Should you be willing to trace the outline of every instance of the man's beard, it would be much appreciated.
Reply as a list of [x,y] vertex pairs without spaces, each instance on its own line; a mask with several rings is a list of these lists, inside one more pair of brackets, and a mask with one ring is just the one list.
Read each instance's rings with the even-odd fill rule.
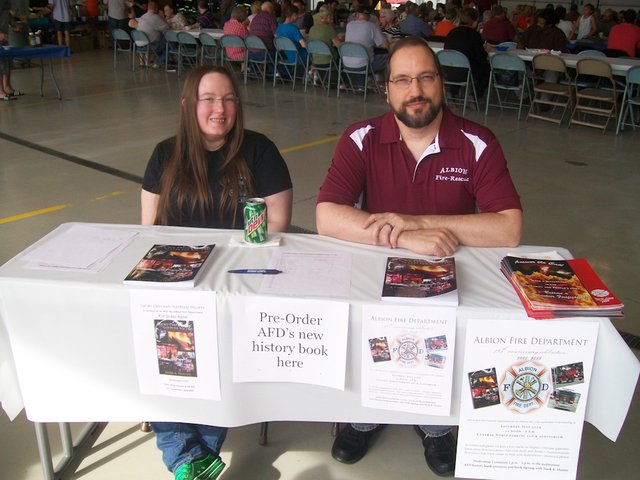
[[[429,98],[418,96],[420,97],[415,97],[403,103],[399,110],[393,109],[396,116],[403,124],[410,128],[422,128],[430,125],[442,110],[442,101],[436,102]],[[414,102],[426,102],[426,106],[423,111],[413,116],[409,115],[407,109],[407,105]]]

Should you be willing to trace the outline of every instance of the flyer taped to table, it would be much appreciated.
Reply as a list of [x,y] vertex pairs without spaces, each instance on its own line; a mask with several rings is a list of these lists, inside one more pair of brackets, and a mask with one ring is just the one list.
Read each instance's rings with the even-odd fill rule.
[[599,327],[598,323],[577,319],[569,321],[528,322],[488,320],[476,321],[469,319],[467,325],[462,385],[456,468],[456,477],[491,479],[560,479],[575,478],[588,393]]
[[433,415],[448,416],[450,411],[455,344],[456,307],[443,307],[372,305],[364,305],[362,323],[362,371],[361,378],[362,406],[373,408]]
[[245,297],[236,296],[231,298],[233,350],[233,382],[290,382],[317,385],[344,390],[349,316],[349,303],[323,300],[264,297],[253,296]]
[[130,296],[132,328],[140,393],[179,397],[218,400],[221,398],[218,360],[216,306],[216,293],[209,291],[161,290],[131,289]]

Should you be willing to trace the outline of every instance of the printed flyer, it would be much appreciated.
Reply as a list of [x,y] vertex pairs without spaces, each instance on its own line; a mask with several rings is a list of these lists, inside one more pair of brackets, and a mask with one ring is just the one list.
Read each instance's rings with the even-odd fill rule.
[[322,300],[262,297],[243,297],[237,296],[230,299],[232,315],[233,359],[233,382],[292,382],[318,385],[343,390],[345,382],[346,359],[349,316],[349,303]]
[[456,307],[444,307],[365,305],[363,309],[362,328],[362,406],[373,408],[407,412],[446,416],[450,415],[451,392],[455,345]]
[[558,479],[575,478],[589,386],[599,326],[598,322],[578,321],[528,322],[516,321],[468,320],[465,346],[456,468],[456,477],[491,479]]
[[220,395],[217,340],[216,307],[216,292],[195,291],[151,290],[136,290],[131,290],[131,313],[138,379],[141,393],[182,397],[220,400]]

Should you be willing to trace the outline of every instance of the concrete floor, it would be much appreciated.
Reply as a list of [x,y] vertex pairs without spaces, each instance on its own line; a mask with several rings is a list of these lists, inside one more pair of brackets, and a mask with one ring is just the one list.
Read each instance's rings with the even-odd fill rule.
[[[45,77],[45,98],[38,96],[39,69],[18,69],[13,72],[14,86],[28,94],[13,102],[0,104],[0,264],[63,222],[139,223],[139,181],[154,144],[174,133],[180,80],[175,74],[156,71],[127,71],[123,60],[114,72],[110,51],[81,52],[68,60],[55,60],[56,75],[63,91],[63,101],[57,101],[52,84]],[[523,244],[565,246],[576,256],[587,257],[605,281],[626,304],[626,318],[614,321],[618,329],[640,335],[637,319],[640,315],[639,268],[640,133],[629,130],[618,136],[582,127],[567,128],[536,121],[518,121],[515,113],[492,109],[488,117],[472,111],[466,116],[488,126],[499,136],[526,211]],[[329,452],[332,441],[329,424],[273,423],[268,447],[257,445],[258,425],[231,430],[221,456],[229,466],[221,478],[230,479],[341,480],[402,478],[406,480],[435,478],[425,467],[420,443],[410,427],[391,427],[381,436],[364,460],[350,467],[333,461]],[[336,139],[350,123],[386,112],[385,100],[372,94],[364,104],[360,96],[327,97],[317,88],[305,94],[302,88],[279,87],[274,89],[253,83],[243,89],[248,127],[268,135],[282,151],[294,181],[294,225],[313,230],[315,198],[335,148]],[[141,433],[134,424],[109,424],[73,478],[92,480],[121,478],[168,479],[172,476],[164,469],[152,435]],[[640,401],[636,395],[618,442],[612,443],[589,424],[585,425],[577,478],[587,480],[635,478],[640,467]],[[0,412],[0,479],[31,480],[42,478],[32,426],[22,414],[12,423]],[[52,434],[55,451],[60,451]]]

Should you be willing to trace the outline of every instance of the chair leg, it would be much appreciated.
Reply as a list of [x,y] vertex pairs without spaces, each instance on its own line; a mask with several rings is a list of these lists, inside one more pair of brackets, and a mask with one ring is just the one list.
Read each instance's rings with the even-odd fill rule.
[[336,422],[335,421],[332,425],[331,434],[333,437],[337,437],[339,435],[340,431],[340,423]]
[[267,445],[268,441],[268,430],[269,422],[262,422],[261,425],[260,429],[259,440],[258,441],[259,445]]

